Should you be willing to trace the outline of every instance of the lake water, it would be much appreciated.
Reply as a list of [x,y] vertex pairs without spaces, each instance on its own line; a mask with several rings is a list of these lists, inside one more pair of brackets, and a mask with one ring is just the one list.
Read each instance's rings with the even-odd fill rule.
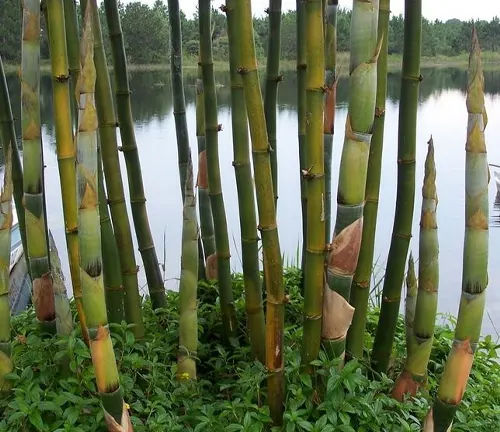
[[[411,251],[418,257],[418,228],[424,160],[430,135],[434,137],[439,201],[438,212],[440,255],[439,312],[457,314],[461,288],[464,217],[465,148],[467,117],[464,91],[467,81],[466,70],[452,68],[422,69],[424,79],[421,85],[418,111],[416,199]],[[176,139],[169,71],[156,72],[139,72],[131,74],[133,112],[139,148],[151,227],[160,262],[166,256],[166,286],[170,289],[177,289],[180,263],[182,211],[178,175]],[[296,110],[296,74],[288,71],[279,90],[279,98],[277,130],[279,169],[278,223],[281,246],[288,263],[296,263],[297,252],[300,248],[301,222]],[[401,74],[392,72],[389,76],[382,178],[375,256],[381,269],[385,266],[392,230],[396,194],[398,110]],[[219,122],[224,126],[219,135],[219,147],[222,182],[232,254],[232,269],[241,271],[237,198],[232,158],[229,75],[217,72],[219,113]],[[43,76],[41,87],[42,119],[46,169],[48,222],[59,248],[65,274],[69,275],[65,246],[64,228],[55,145],[51,83],[50,76]],[[490,185],[491,216],[489,274],[489,287],[487,291],[487,312],[484,319],[483,333],[497,335],[500,330],[500,267],[498,258],[500,239],[500,207],[494,208],[496,187],[493,174]],[[486,105],[490,121],[486,131],[490,163],[500,164],[500,71],[485,71]],[[339,80],[337,96],[336,132],[334,144],[332,192],[336,196],[337,180],[347,109],[348,81],[345,77]],[[195,75],[189,70],[185,77],[187,114],[192,152],[196,155],[194,88]],[[8,81],[11,90],[14,115],[20,117],[19,95],[20,89],[17,77],[11,76]],[[125,164],[120,154],[126,192],[128,198]],[[145,293],[145,278],[141,267],[140,282]],[[68,291],[71,295],[70,280],[67,276]],[[137,251],[137,262],[141,264],[140,255]],[[332,211],[335,216],[336,205],[334,201]]]

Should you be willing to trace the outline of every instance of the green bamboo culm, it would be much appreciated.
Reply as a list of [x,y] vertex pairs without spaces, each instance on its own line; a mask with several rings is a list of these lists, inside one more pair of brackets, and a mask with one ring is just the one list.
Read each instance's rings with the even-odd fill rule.
[[232,288],[229,241],[226,216],[221,183],[218,148],[218,136],[219,128],[217,116],[217,103],[212,55],[211,30],[211,0],[199,0],[200,65],[202,70],[204,93],[205,121],[206,151],[208,186],[214,224],[218,282],[221,308],[223,337],[226,342],[231,338],[236,336],[237,330],[237,323]]
[[77,86],[77,96],[79,103],[79,119],[76,143],[77,157],[77,190],[78,224],[80,236],[80,270],[82,290],[82,300],[88,327],[92,357],[97,383],[97,388],[101,396],[106,424],[108,431],[133,431],[120,386],[117,366],[108,324],[103,280],[98,195],[98,154],[97,137],[98,121],[95,104],[96,71],[93,58],[94,53],[92,5],[89,1],[86,6],[81,47],[81,72]]
[[[174,117],[176,129],[179,172],[181,194],[184,201],[187,160],[190,153],[189,139],[186,116],[185,96],[184,87],[182,65],[182,39],[179,0],[168,0],[168,13],[170,28],[171,45],[170,62],[172,89],[174,104]],[[201,237],[198,236],[198,276],[200,280],[205,279],[205,261]]]
[[439,269],[439,249],[437,219],[436,214],[438,199],[436,188],[436,168],[434,158],[434,146],[432,136],[428,144],[428,151],[425,163],[425,171],[422,192],[422,203],[420,223],[418,292],[415,305],[413,325],[411,329],[407,329],[407,357],[404,369],[396,381],[392,394],[395,399],[402,401],[407,396],[415,397],[420,386],[425,382],[427,375],[427,368],[432,348],[438,301]]
[[462,290],[453,346],[446,362],[434,403],[425,421],[423,432],[436,432],[451,431],[452,421],[464,395],[480,336],[485,304],[485,293],[488,282],[488,271],[489,206],[488,187],[490,177],[484,131],[488,121],[485,108],[484,79],[480,48],[476,28],[472,30],[472,45],[470,54],[466,103],[468,114],[465,175],[465,232],[463,258]]
[[9,147],[6,157],[4,171],[3,185],[0,195],[0,393],[9,391],[12,387],[12,381],[6,380],[5,375],[13,372],[14,366],[11,356],[11,333],[10,318],[11,314],[9,296],[10,266],[11,238],[11,232],[13,216],[12,201],[13,190],[12,177],[12,151]]
[[408,263],[408,268],[406,278],[406,289],[407,291],[405,301],[405,326],[406,348],[407,358],[412,356],[414,350],[413,337],[413,332],[415,317],[416,306],[418,291],[418,284],[415,271],[415,265],[413,255],[410,251]]
[[195,86],[196,90],[196,129],[198,152],[198,175],[197,179],[198,197],[201,236],[206,263],[206,280],[217,280],[217,258],[215,252],[215,241],[214,224],[211,204],[209,195],[206,144],[205,125],[205,98],[202,71],[201,66],[198,66],[198,73]]
[[137,240],[143,263],[150,297],[154,309],[166,306],[166,298],[165,289],[147,214],[146,201],[138,149],[135,134],[130,97],[130,89],[127,68],[127,62],[117,0],[105,0],[104,3],[111,44],[114,68],[116,103],[123,153],[126,164],[132,216],[134,223]]
[[[23,181],[23,173],[20,156],[17,146],[17,141],[14,120],[10,100],[9,91],[2,59],[0,55],[0,144],[3,149],[3,156],[6,161],[9,147],[11,149],[13,193],[23,250],[27,252],[27,241],[25,217],[25,211],[23,203],[24,190]],[[30,56],[33,69],[39,67],[39,54],[39,39],[36,38],[40,31],[39,18],[39,2],[38,9],[29,9],[29,13],[35,13],[32,19],[26,25],[27,29],[23,31],[23,40],[22,49],[30,51],[34,54]],[[27,8],[35,6],[28,2],[29,4],[23,6],[23,15],[28,13]],[[31,277],[29,258],[25,253],[26,264]],[[25,35],[24,32],[30,30],[30,33]],[[34,35],[30,34],[34,31]]]
[[177,377],[181,380],[196,380],[196,362],[198,342],[197,293],[198,277],[198,242],[199,232],[196,211],[196,200],[193,183],[193,170],[190,152],[188,158],[186,169],[186,180],[184,197],[182,241],[181,264],[181,271],[179,289],[179,349],[177,363]]
[[92,7],[93,15],[94,60],[97,73],[95,93],[99,123],[100,146],[109,207],[119,255],[124,291],[124,305],[126,322],[134,325],[131,329],[136,338],[142,338],[144,334],[144,327],[137,274],[138,270],[135,257],[130,224],[126,206],[119,159],[118,154],[116,130],[117,124],[113,103],[113,97],[104,48],[98,9],[96,0],[88,0]]
[[241,236],[242,263],[245,292],[245,303],[252,353],[260,362],[265,363],[265,324],[263,306],[261,277],[259,267],[259,252],[254,191],[250,161],[248,124],[242,79],[237,69],[240,62],[238,47],[240,34],[235,19],[235,9],[240,7],[237,0],[226,0],[226,6],[221,7],[227,16],[228,35],[236,43],[229,45],[229,54],[231,85],[231,109],[234,159],[233,164],[235,172],[238,200]]
[[411,235],[414,209],[417,111],[419,90],[419,85],[421,80],[420,69],[422,31],[422,0],[405,0],[403,67],[399,113],[398,148],[398,173],[396,205],[392,237],[387,263],[383,287],[381,311],[375,337],[371,359],[374,370],[380,373],[387,372],[390,360],[397,322],[405,267]]
[[307,170],[305,137],[306,133],[306,69],[306,39],[305,2],[302,0],[296,0],[296,27],[297,57],[296,61],[297,79],[297,96],[298,134],[299,161],[300,173],[301,202],[302,224],[302,243],[301,268],[303,273],[302,284],[304,280],[307,239],[307,185],[306,180],[302,174]]
[[[77,11],[75,0],[63,0],[64,10],[64,14],[66,33],[67,50],[69,70],[71,91],[71,95],[75,95],[76,89],[76,85],[80,72],[79,38],[79,33]],[[76,128],[78,121],[78,101],[73,97],[72,114]]]
[[346,343],[347,356],[362,358],[363,354],[367,313],[373,264],[375,239],[381,176],[381,163],[382,159],[387,89],[387,64],[390,9],[390,0],[379,0],[378,36],[381,41],[381,48],[377,64],[377,87],[375,113],[366,180],[365,201],[363,213],[363,228],[361,246],[356,271],[351,286],[350,303],[354,308],[354,313],[351,325],[348,331]]
[[267,131],[269,142],[271,149],[271,164],[275,205],[277,210],[278,188],[278,167],[277,150],[276,127],[276,114],[277,104],[278,86],[283,77],[279,73],[281,42],[282,0],[269,0],[269,6],[267,10],[269,17],[268,42],[267,52],[266,75],[266,79],[264,93],[264,105]]
[[328,287],[324,293],[322,338],[325,348],[331,357],[344,358],[347,332],[351,323],[354,310],[349,304],[350,290],[359,255],[363,225],[363,214],[368,164],[374,118],[377,86],[377,62],[381,46],[377,43],[379,0],[353,0],[351,28],[351,41],[349,79],[349,104],[345,130],[345,135],[340,166],[337,200],[338,206],[331,250],[328,257],[327,270]]
[[108,320],[113,323],[120,323],[125,320],[124,301],[124,290],[120,265],[119,254],[111,218],[109,212],[108,201],[105,189],[101,152],[99,147],[98,152],[98,191],[101,237],[101,245],[104,280],[105,295]]
[[306,82],[306,108],[307,112],[306,133],[306,154],[308,169],[303,174],[307,182],[307,243],[304,282],[304,321],[302,355],[302,363],[308,371],[310,362],[316,359],[319,353],[321,336],[323,294],[324,284],[324,267],[326,246],[325,237],[325,224],[324,203],[325,197],[323,119],[324,77],[325,72],[323,22],[323,5],[322,0],[312,0],[306,2],[306,30],[307,36],[306,43],[307,59]]
[[325,87],[326,93],[324,99],[324,120],[323,124],[324,144],[324,160],[325,182],[325,241],[329,243],[331,236],[331,199],[332,159],[333,145],[334,127],[336,104],[336,96],[337,74],[336,68],[337,46],[337,18],[338,0],[323,0],[325,4],[325,8],[324,12],[325,34],[324,42],[325,46]]
[[266,292],[266,365],[268,373],[268,402],[272,419],[275,425],[281,425],[283,420],[284,402],[284,297],[283,268],[276,217],[272,182],[270,150],[267,134],[264,109],[256,59],[251,4],[251,0],[240,0],[235,3],[234,20],[240,37],[234,40],[234,34],[229,33],[229,41],[238,51],[239,66],[237,70],[241,74],[252,145],[252,154],[260,232],[262,241],[264,273]]

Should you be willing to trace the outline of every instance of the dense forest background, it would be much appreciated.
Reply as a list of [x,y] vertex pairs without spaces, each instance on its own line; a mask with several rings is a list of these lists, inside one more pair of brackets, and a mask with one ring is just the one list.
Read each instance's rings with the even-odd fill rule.
[[[140,2],[120,3],[121,20],[125,38],[126,50],[129,62],[135,64],[155,64],[168,62],[169,50],[169,30],[167,5],[161,0],[157,0],[152,7]],[[483,51],[500,51],[500,19],[496,17],[490,21],[464,22],[454,18],[445,22],[437,20],[433,22],[423,19],[423,56],[453,56],[468,52],[472,25],[476,24]],[[21,46],[21,14],[19,8],[19,0],[1,0],[0,17],[0,53],[6,63],[16,63],[20,62]],[[213,9],[213,40],[214,60],[219,61],[228,61],[228,42],[225,16],[219,9]],[[296,46],[295,21],[295,11],[290,11],[283,14],[282,27],[282,58],[286,60],[295,60]],[[190,20],[182,13],[183,48],[185,56],[196,60],[198,51],[198,33],[197,14]],[[402,54],[403,46],[403,17],[400,15],[391,17],[389,39],[389,54]],[[350,10],[340,8],[338,16],[338,51],[345,52],[349,51],[349,40]],[[267,16],[254,18],[257,54],[263,59],[266,53],[268,30]],[[41,51],[42,59],[48,59],[49,54],[45,33],[43,33]],[[101,5],[101,20],[103,24],[103,31],[107,33],[103,5]],[[106,51],[110,55],[109,40],[105,37]]]

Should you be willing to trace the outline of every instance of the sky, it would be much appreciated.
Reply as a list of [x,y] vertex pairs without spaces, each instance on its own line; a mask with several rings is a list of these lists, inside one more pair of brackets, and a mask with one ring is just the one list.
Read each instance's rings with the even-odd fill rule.
[[[423,0],[423,16],[432,20],[436,19],[445,20],[453,18],[457,18],[463,20],[467,20],[472,18],[477,19],[491,20],[495,15],[500,16],[499,0],[473,0],[473,6],[472,8],[470,0]],[[269,0],[252,0],[252,8],[253,14],[259,16],[263,15],[265,8],[269,5]],[[189,17],[195,11],[198,0],[180,0],[181,8]],[[403,13],[404,7],[404,0],[391,0],[391,9],[394,14],[399,14]],[[283,9],[287,10],[295,8],[296,0],[282,0]],[[352,0],[339,0],[340,7],[352,7]],[[213,6],[217,7],[224,3],[224,0],[213,0]],[[155,0],[138,0],[152,5]],[[133,0],[125,0],[126,3]]]

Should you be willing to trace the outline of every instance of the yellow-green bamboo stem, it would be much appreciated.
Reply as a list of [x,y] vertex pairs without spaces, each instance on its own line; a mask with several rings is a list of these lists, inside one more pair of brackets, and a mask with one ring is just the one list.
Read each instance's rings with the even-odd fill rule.
[[418,284],[415,272],[415,268],[414,259],[412,253],[410,252],[406,281],[406,286],[407,292],[405,302],[405,325],[406,347],[407,357],[411,357],[413,350],[413,331],[417,298],[418,290]]
[[340,168],[337,198],[338,205],[331,251],[329,255],[327,272],[328,286],[324,295],[322,337],[324,345],[332,357],[344,358],[346,337],[352,318],[354,310],[349,304],[350,288],[357,264],[362,235],[364,203],[368,162],[374,117],[377,85],[377,61],[381,46],[377,42],[377,32],[379,0],[354,0],[351,25],[351,42],[349,80],[349,103]]
[[365,201],[363,213],[363,228],[360,252],[355,274],[351,285],[350,304],[355,308],[351,326],[348,331],[346,343],[347,355],[361,358],[363,354],[366,322],[373,262],[376,228],[381,177],[381,164],[382,160],[387,88],[387,63],[390,8],[390,0],[380,0],[379,6],[378,29],[378,36],[381,41],[381,49],[377,64],[377,87],[375,113],[373,128],[373,136],[371,141],[366,182]]
[[223,337],[227,343],[231,337],[235,336],[237,332],[237,325],[235,308],[233,298],[230,262],[230,254],[226,215],[222,189],[219,163],[218,142],[219,127],[218,123],[216,91],[212,57],[211,4],[210,0],[199,0],[200,63],[203,77],[205,118],[206,151],[208,186],[214,223],[216,253],[217,259],[217,270],[222,320]]
[[436,213],[438,201],[436,186],[436,168],[434,158],[434,144],[431,136],[425,163],[425,173],[422,191],[423,197],[420,224],[419,255],[419,267],[418,290],[414,312],[414,318],[411,329],[407,329],[407,357],[404,370],[399,377],[392,392],[393,397],[400,401],[404,400],[405,395],[416,396],[419,386],[425,381],[427,374],[427,369],[432,347],[438,302],[439,268],[438,257],[439,253],[438,232]]
[[196,362],[198,339],[197,298],[198,260],[198,237],[199,233],[196,212],[196,201],[193,184],[193,171],[190,153],[188,153],[188,160],[186,172],[186,179],[183,218],[181,272],[179,290],[179,346],[177,375],[179,379],[191,379],[196,380]]
[[123,399],[113,347],[108,325],[102,270],[101,242],[98,199],[98,172],[97,135],[98,123],[95,104],[95,94],[96,72],[93,57],[94,52],[92,8],[91,2],[87,2],[81,46],[81,62],[82,68],[77,87],[77,97],[79,101],[79,119],[76,143],[77,153],[78,226],[80,235],[80,272],[82,284],[82,299],[89,332],[91,353],[97,381],[97,388],[101,396],[108,431],[132,431],[128,411]]
[[323,7],[322,0],[314,0],[306,2],[306,43],[307,59],[306,82],[306,108],[307,112],[306,133],[306,150],[308,170],[303,173],[307,183],[307,242],[304,283],[304,311],[305,317],[303,334],[302,357],[302,363],[308,371],[310,362],[316,359],[319,353],[321,336],[324,278],[324,263],[326,250],[325,233],[325,212],[324,202],[325,198],[323,120],[324,76],[325,68],[323,22]]
[[488,264],[489,214],[488,184],[490,177],[484,131],[487,125],[487,116],[485,108],[484,79],[479,42],[475,27],[472,34],[472,45],[469,60],[469,69],[466,101],[468,116],[466,151],[465,214],[465,231],[463,261],[462,291],[453,345],[440,381],[436,399],[424,425],[424,432],[438,432],[450,430],[453,419],[464,394],[480,336],[485,304],[485,293],[488,282],[487,268]]
[[198,73],[195,86],[196,88],[196,130],[198,150],[198,175],[197,180],[200,223],[201,236],[206,262],[206,278],[209,280],[217,280],[217,260],[215,252],[215,243],[214,224],[208,186],[208,177],[206,147],[205,122],[205,98],[201,66],[198,66]]
[[282,259],[281,255],[272,184],[270,149],[267,134],[264,110],[259,79],[259,74],[256,60],[252,13],[250,0],[241,0],[236,3],[234,12],[235,16],[234,20],[240,32],[240,38],[236,41],[229,34],[229,44],[240,44],[235,46],[239,53],[239,65],[238,70],[242,77],[248,119],[252,144],[252,153],[257,203],[259,218],[259,228],[262,240],[265,284],[267,293],[266,316],[266,366],[269,374],[268,379],[268,402],[272,419],[276,425],[281,425],[284,405],[284,292]]
[[99,123],[99,133],[101,145],[101,153],[108,200],[119,256],[124,288],[124,305],[126,322],[133,325],[132,330],[136,338],[142,338],[144,334],[144,326],[142,314],[141,297],[139,292],[137,272],[138,272],[134,251],[130,224],[126,206],[118,152],[116,131],[117,123],[113,103],[113,96],[104,48],[99,13],[96,0],[90,0],[93,12],[94,56],[94,60],[97,73],[95,93]]
[[121,149],[123,153],[126,165],[131,209],[139,250],[143,262],[150,298],[154,309],[166,306],[166,297],[164,284],[150,227],[146,205],[146,199],[143,182],[138,148],[135,134],[130,96],[131,92],[128,79],[127,62],[117,0],[104,0],[105,9],[111,43],[114,70],[116,103],[122,145]]
[[[63,0],[64,8],[64,16],[66,32],[66,39],[68,60],[71,90],[71,94],[75,96],[76,86],[80,72],[79,40],[78,27],[78,22],[76,4],[76,0]],[[75,123],[75,127],[77,127],[78,119],[78,102],[75,97],[72,104],[72,114]]]
[[267,10],[269,18],[268,44],[266,70],[266,80],[264,92],[264,106],[267,130],[269,142],[271,149],[271,164],[273,184],[273,188],[275,203],[277,209],[278,189],[278,165],[277,150],[276,127],[276,116],[278,88],[278,84],[282,79],[282,75],[279,74],[279,69],[281,45],[281,18],[282,0],[269,0],[269,6]]
[[239,211],[241,235],[242,261],[245,290],[245,303],[251,347],[253,356],[265,364],[265,325],[262,295],[262,286],[259,265],[258,240],[254,192],[250,161],[248,124],[242,78],[238,73],[237,68],[240,62],[238,49],[240,33],[235,20],[235,10],[238,6],[236,0],[227,0],[226,6],[221,7],[227,15],[228,33],[235,42],[229,46],[229,53],[231,84],[231,107],[234,159],[233,164],[235,171]]
[[12,152],[9,147],[7,151],[7,157],[5,161],[3,185],[0,195],[0,392],[4,392],[10,390],[12,386],[12,382],[5,379],[5,375],[10,373],[14,370],[14,365],[11,356],[11,336],[10,317],[9,284],[11,240],[12,216],[12,196],[13,192],[12,175]]
[[371,359],[374,370],[380,373],[386,373],[389,366],[399,311],[403,281],[413,222],[415,187],[415,170],[417,115],[420,77],[420,65],[422,34],[422,0],[405,0],[404,37],[404,45],[401,96],[399,109],[398,148],[397,162],[398,168],[396,205],[392,236],[388,257],[383,287],[381,311],[375,337]]

